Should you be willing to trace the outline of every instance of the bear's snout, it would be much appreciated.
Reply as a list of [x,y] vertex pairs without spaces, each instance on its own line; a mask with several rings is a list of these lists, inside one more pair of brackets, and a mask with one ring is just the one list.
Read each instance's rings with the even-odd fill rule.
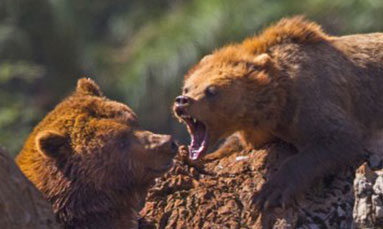
[[167,154],[174,156],[178,151],[178,146],[171,135],[153,135],[151,139],[153,145],[155,149],[159,152]]
[[192,101],[192,100],[190,97],[186,96],[179,96],[175,98],[174,109],[175,114],[179,117],[188,116],[187,108],[191,105]]

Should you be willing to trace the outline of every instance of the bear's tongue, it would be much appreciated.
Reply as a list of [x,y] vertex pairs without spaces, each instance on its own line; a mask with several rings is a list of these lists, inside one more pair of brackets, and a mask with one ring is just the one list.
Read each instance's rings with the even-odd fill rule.
[[199,159],[202,154],[207,150],[207,133],[205,125],[201,122],[195,119],[190,119],[186,120],[186,122],[189,127],[190,132],[191,136],[191,142],[189,146],[189,157],[191,160],[195,160]]

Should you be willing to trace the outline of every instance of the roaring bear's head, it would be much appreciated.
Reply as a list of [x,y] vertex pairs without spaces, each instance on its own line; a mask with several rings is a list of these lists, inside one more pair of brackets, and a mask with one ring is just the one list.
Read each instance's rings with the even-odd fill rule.
[[244,130],[248,128],[261,128],[260,123],[265,123],[264,121],[270,116],[276,103],[274,95],[276,85],[274,85],[270,77],[276,69],[270,56],[266,54],[252,55],[238,46],[231,46],[220,50],[204,58],[193,68],[189,72],[185,77],[182,95],[177,97],[173,108],[175,114],[181,121],[185,122],[191,135],[191,143],[189,149],[191,159],[197,159],[205,153],[209,147],[213,145],[220,139],[224,138],[237,131]]
[[272,134],[269,132],[276,124],[286,100],[287,90],[289,86],[289,73],[299,70],[297,66],[293,65],[286,67],[280,60],[291,59],[291,63],[297,62],[301,56],[292,54],[293,50],[297,50],[297,43],[308,45],[327,41],[328,37],[317,24],[306,20],[300,16],[296,17],[282,19],[276,24],[267,28],[259,35],[246,39],[241,43],[229,45],[219,49],[204,58],[186,74],[182,94],[177,97],[173,108],[175,115],[180,121],[185,122],[191,136],[191,143],[189,148],[190,158],[195,160],[201,157],[209,147],[215,144],[219,139],[224,138],[235,132],[242,132],[241,136],[245,136],[247,140],[251,139],[251,146],[255,147],[267,142]]

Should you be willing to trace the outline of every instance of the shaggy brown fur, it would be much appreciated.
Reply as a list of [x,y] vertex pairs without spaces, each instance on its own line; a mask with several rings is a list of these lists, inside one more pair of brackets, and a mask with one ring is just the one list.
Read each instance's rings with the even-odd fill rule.
[[182,121],[188,121],[188,129],[193,133],[193,124],[198,120],[198,126],[205,126],[209,146],[237,131],[248,147],[256,147],[277,139],[292,143],[299,149],[299,153],[284,163],[277,174],[270,179],[254,197],[254,203],[259,207],[271,207],[290,204],[293,198],[303,191],[317,178],[340,169],[360,163],[366,152],[366,148],[372,145],[371,141],[383,128],[383,33],[353,35],[338,37],[331,37],[322,32],[320,26],[301,17],[295,17],[288,19],[283,19],[260,34],[241,43],[227,46],[216,51],[202,60],[186,74],[182,96],[177,98],[174,108],[176,114]]
[[145,197],[147,188],[155,178],[161,175],[171,167],[172,161],[177,149],[169,135],[158,135],[139,129],[134,112],[126,105],[110,100],[103,96],[98,86],[89,79],[80,79],[75,92],[61,103],[38,124],[29,137],[17,159],[17,163],[23,172],[37,187],[52,204],[59,221],[63,223],[66,228],[132,228],[137,227],[137,211]]

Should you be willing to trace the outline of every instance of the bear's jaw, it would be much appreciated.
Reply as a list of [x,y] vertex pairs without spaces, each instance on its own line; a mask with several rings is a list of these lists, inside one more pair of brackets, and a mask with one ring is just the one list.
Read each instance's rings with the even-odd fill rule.
[[151,173],[157,176],[160,176],[167,172],[170,168],[172,168],[174,164],[174,160],[170,160],[169,162],[159,167],[154,168],[146,167],[148,168],[144,168]]
[[191,140],[189,147],[189,158],[192,160],[197,160],[207,151],[208,147],[208,135],[207,126],[202,122],[201,121],[191,117],[192,116],[188,116],[186,117],[184,116],[182,117],[186,124],[188,128],[190,134]]

